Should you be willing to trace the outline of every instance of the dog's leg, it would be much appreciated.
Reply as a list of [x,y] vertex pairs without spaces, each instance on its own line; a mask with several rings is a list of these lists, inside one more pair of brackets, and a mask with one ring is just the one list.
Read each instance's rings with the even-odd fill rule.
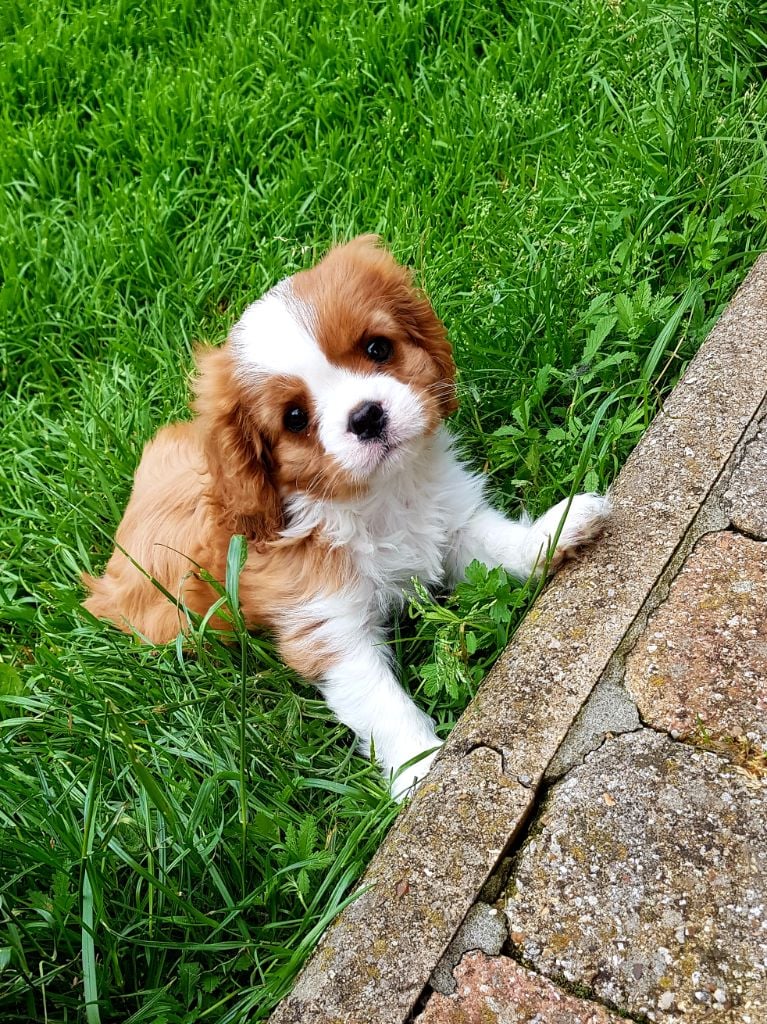
[[284,660],[301,674],[315,681],[335,716],[357,734],[361,753],[378,761],[396,799],[401,800],[411,791],[416,781],[424,778],[442,741],[436,736],[432,719],[418,708],[397,680],[383,631],[356,608],[353,595],[347,593],[345,597],[315,600],[294,615],[292,628],[279,630],[280,652]]
[[[325,673],[320,685],[321,692],[337,718],[357,733],[361,752],[379,761],[386,779],[391,779],[392,795],[399,801],[410,792],[415,782],[427,774],[441,741],[436,735],[433,722],[427,714],[419,709],[398,682],[386,651],[371,637],[362,637],[350,652]],[[406,764],[414,758],[419,758],[413,765]]]
[[472,560],[476,559],[490,566],[502,565],[513,577],[524,580],[542,572],[552,542],[557,537],[549,565],[550,571],[555,571],[564,560],[582,546],[591,542],[601,533],[610,514],[610,500],[596,494],[578,494],[570,501],[566,498],[535,521],[525,518],[512,522],[484,502],[463,526],[455,532],[447,561],[447,570],[451,583],[459,580]]

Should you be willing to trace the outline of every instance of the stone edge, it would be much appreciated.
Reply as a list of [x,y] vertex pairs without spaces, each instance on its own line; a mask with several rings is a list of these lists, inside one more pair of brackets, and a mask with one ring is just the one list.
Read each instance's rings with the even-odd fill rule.
[[[422,789],[391,830],[359,884],[360,895],[330,926],[290,992],[270,1017],[271,1024],[343,1022],[397,1024],[406,1019],[428,979],[503,851],[523,826],[544,773],[611,658],[677,552],[698,513],[764,399],[764,385],[754,387],[766,342],[758,336],[767,320],[767,256],[760,257],[622,471],[612,492],[617,514],[607,538],[588,557],[560,574],[548,587],[458,723]],[[629,592],[621,594],[615,609],[599,599],[622,548],[644,555],[641,545],[652,518],[631,496],[652,496],[658,518],[670,514],[657,547],[640,566],[629,558]],[[470,862],[458,886],[447,884],[442,866],[449,852],[453,870],[465,856]],[[473,797],[483,786],[491,814],[473,814]],[[670,464],[678,468],[679,478],[664,492]],[[756,368],[744,357],[743,346],[757,349]],[[420,888],[415,899],[410,877],[416,864]],[[446,890],[452,903],[452,913],[443,913]],[[696,454],[695,446],[705,437],[710,446]],[[559,687],[556,710],[546,707]],[[714,406],[701,396],[714,393]]]

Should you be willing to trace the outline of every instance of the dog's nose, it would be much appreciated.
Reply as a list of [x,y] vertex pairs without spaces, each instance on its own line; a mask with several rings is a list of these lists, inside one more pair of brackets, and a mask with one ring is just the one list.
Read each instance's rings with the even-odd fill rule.
[[371,440],[380,438],[387,424],[387,416],[382,406],[374,402],[364,402],[349,413],[348,429],[362,440]]

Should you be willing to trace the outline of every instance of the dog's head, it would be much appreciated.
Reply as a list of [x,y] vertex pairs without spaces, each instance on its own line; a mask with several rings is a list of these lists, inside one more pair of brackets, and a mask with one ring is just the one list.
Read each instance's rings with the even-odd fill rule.
[[299,492],[320,499],[348,499],[363,493],[373,480],[406,461],[422,439],[434,431],[443,417],[455,409],[455,368],[445,330],[426,297],[414,287],[411,276],[372,236],[363,236],[331,250],[318,265],[281,282],[247,308],[223,347],[198,353],[197,410],[216,492],[236,531],[262,539],[279,530],[282,500]]

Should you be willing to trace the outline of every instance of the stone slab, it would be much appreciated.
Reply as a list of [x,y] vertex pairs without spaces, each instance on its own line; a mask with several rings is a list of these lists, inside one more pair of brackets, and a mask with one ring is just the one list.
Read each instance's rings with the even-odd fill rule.
[[600,1006],[569,994],[545,979],[522,967],[507,957],[489,957],[482,953],[473,953],[464,957],[455,972],[456,992],[451,996],[436,994],[431,996],[423,1013],[415,1019],[416,1024],[532,1024],[625,1024],[625,1018],[620,1018]]
[[765,397],[764,367],[767,363],[767,257],[761,257],[754,267],[616,481],[613,493],[615,513],[605,538],[581,561],[563,570],[541,598],[457,725],[419,793],[392,830],[361,883],[359,895],[324,936],[291,993],[272,1015],[273,1024],[353,1021],[398,1024],[406,1018],[501,853],[523,825],[544,772],[615,650],[682,542],[699,509]]
[[728,531],[701,537],[672,584],[666,601],[653,613],[626,662],[626,685],[637,701],[643,722],[695,741],[710,736],[744,738],[767,747],[767,544]]
[[698,750],[647,729],[611,739],[552,789],[534,836],[524,844],[506,904],[511,940],[525,962],[548,977],[584,986],[597,998],[622,1011],[655,1021],[701,1024],[712,1019],[727,1024],[762,1024],[767,1018],[767,786],[712,754]]
[[514,822],[524,819],[533,794],[503,775],[498,754],[483,747],[446,763],[428,776],[417,797],[396,824],[396,841],[387,840],[367,869],[363,891],[330,928],[294,988],[269,1019],[276,1024],[308,1024],[315,1021],[356,1024],[384,1024],[401,1021],[408,1014],[504,848]]
[[760,539],[767,539],[767,424],[763,422],[756,436],[746,448],[743,458],[733,474],[724,498],[723,505],[733,524],[738,530]]

